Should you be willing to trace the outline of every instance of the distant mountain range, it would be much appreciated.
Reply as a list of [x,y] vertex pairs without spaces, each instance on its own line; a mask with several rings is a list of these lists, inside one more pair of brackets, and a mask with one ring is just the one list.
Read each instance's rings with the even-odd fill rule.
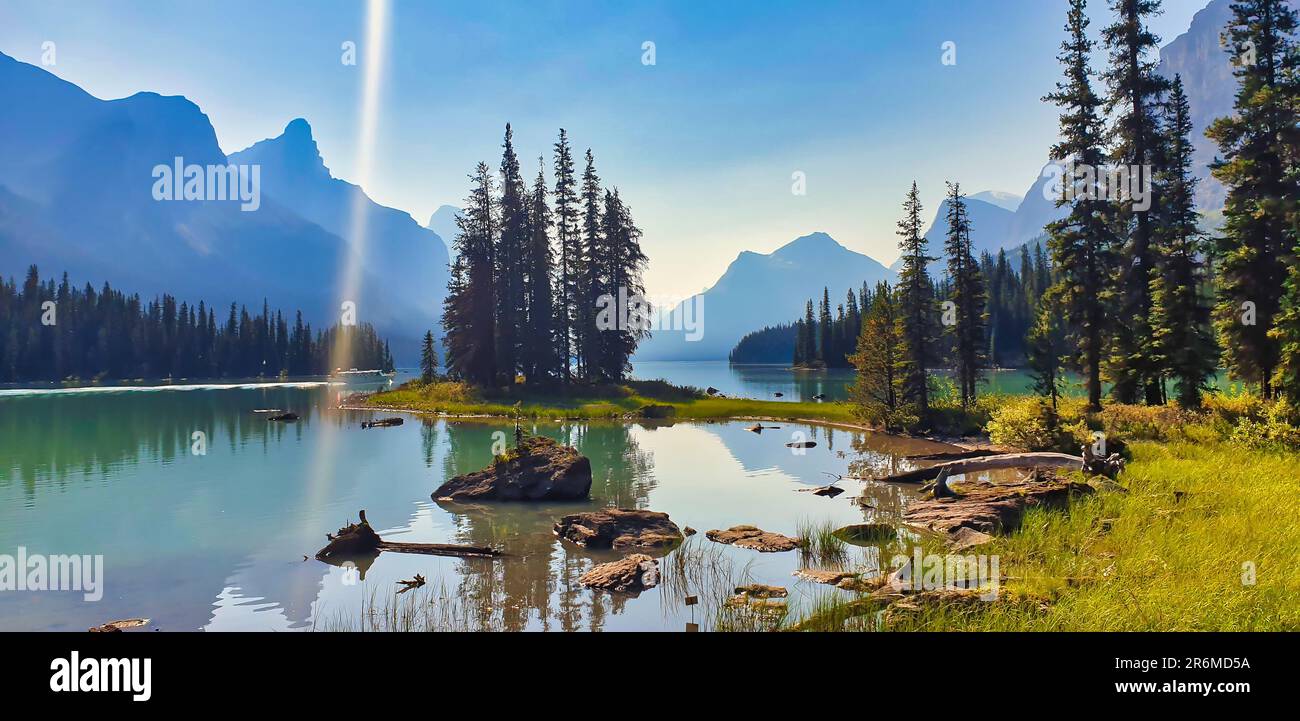
[[858,290],[864,282],[871,284],[894,277],[890,270],[870,257],[847,249],[825,233],[817,232],[799,238],[769,254],[742,251],[712,287],[678,305],[662,326],[684,328],[693,308],[702,321],[702,335],[697,341],[689,341],[685,330],[657,330],[638,350],[635,360],[697,360],[724,359],[743,334],[769,324],[792,321],[801,316],[806,300],[820,301],[824,287],[829,289],[833,305],[843,302],[848,289]]
[[20,275],[34,262],[46,277],[66,271],[76,283],[110,283],[117,288],[149,297],[166,292],[192,302],[203,300],[220,310],[232,301],[254,307],[266,299],[275,307],[300,309],[317,328],[336,322],[341,311],[340,267],[354,252],[348,219],[354,206],[360,209],[369,227],[367,247],[360,252],[362,288],[356,299],[358,320],[371,323],[392,342],[398,361],[414,362],[419,337],[437,322],[447,278],[447,251],[440,238],[400,212],[377,205],[355,187],[329,176],[305,121],[293,121],[281,137],[258,144],[234,157],[236,163],[260,163],[261,199],[256,211],[244,212],[236,200],[155,201],[154,167],[182,158],[185,165],[218,166],[228,163],[208,117],[186,97],[141,93],[117,100],[101,100],[44,70],[0,53],[0,256],[4,275]]

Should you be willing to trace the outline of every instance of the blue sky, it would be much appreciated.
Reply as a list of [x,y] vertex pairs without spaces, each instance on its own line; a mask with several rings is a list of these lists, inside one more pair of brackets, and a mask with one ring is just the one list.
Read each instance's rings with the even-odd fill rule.
[[[497,165],[504,123],[510,121],[530,181],[540,153],[548,156],[559,127],[565,127],[578,149],[593,148],[602,178],[621,189],[645,233],[643,244],[651,262],[646,284],[654,294],[688,294],[711,284],[740,250],[771,251],[795,237],[819,230],[887,264],[897,256],[894,226],[904,193],[914,178],[920,183],[928,221],[950,178],[971,192],[992,189],[1024,194],[1043,164],[1056,130],[1055,109],[1039,101],[1060,75],[1055,57],[1062,34],[1065,0],[879,0],[868,2],[395,2],[391,6],[373,166],[366,190],[379,202],[411,212],[422,224],[441,203],[459,203],[468,190],[466,176],[479,159]],[[336,176],[356,180],[362,68],[340,63],[343,41],[364,42],[365,5],[353,1],[95,2],[0,0],[0,51],[39,64],[43,41],[57,43],[57,65],[48,69],[105,99],[146,91],[188,96],[207,112],[227,153],[280,133],[290,119],[304,116],[311,124],[326,162]],[[1168,43],[1208,0],[1164,0],[1165,12],[1153,28]],[[791,173],[806,173],[807,195],[791,194]],[[943,42],[955,42],[957,65],[941,64]],[[1107,18],[1104,1],[1092,0],[1095,32]],[[655,42],[656,64],[642,65],[643,42]]]

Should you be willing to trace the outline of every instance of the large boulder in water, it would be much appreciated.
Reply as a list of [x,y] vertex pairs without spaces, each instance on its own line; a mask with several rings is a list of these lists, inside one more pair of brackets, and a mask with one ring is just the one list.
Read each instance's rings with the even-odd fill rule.
[[619,560],[598,565],[579,578],[579,583],[585,586],[617,593],[635,594],[657,585],[659,579],[658,562],[646,554],[633,554]]
[[436,500],[467,501],[497,500],[504,501],[554,501],[587,499],[590,491],[592,476],[590,461],[572,448],[545,437],[530,436],[483,470],[454,477],[435,490],[431,496]]
[[670,520],[668,514],[644,510],[607,508],[598,511],[581,513],[564,516],[554,525],[554,531],[557,536],[591,549],[620,549],[627,548],[650,549],[668,549],[680,543],[684,538],[678,526]]

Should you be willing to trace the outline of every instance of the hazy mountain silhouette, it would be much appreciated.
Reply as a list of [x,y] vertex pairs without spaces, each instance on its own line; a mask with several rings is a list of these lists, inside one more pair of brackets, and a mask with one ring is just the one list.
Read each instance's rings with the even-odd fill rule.
[[[261,172],[261,205],[253,212],[242,212],[238,200],[157,201],[153,198],[154,167],[182,156],[185,164],[218,165],[227,163],[208,117],[185,97],[140,93],[118,100],[101,100],[44,70],[0,53],[0,251],[6,275],[21,275],[28,264],[37,263],[45,277],[67,271],[75,283],[111,283],[114,287],[148,297],[165,292],[192,302],[203,300],[216,307],[219,318],[232,300],[255,308],[266,298],[274,308],[299,309],[318,328],[336,321],[339,314],[339,271],[350,249],[344,239],[293,209],[311,204],[284,191],[294,185],[272,162]],[[394,341],[393,353],[412,360],[416,341],[431,321],[429,314],[445,291],[445,251],[439,242],[407,244],[400,238],[375,242],[383,252],[408,255],[364,267],[357,319],[370,322]],[[391,291],[397,285],[381,273],[404,264],[429,269],[428,299]],[[407,216],[410,226],[429,238],[433,237]]]
[[989,203],[1009,211],[1013,212],[1019,207],[1024,197],[1010,192],[988,190],[972,194],[968,197],[974,200],[978,200]]
[[[998,249],[1011,246],[1010,230],[1016,214],[1003,207],[976,198],[972,195],[965,198],[970,221],[973,250],[977,259],[984,252],[996,253]],[[931,276],[937,280],[946,274],[946,262],[943,251],[948,227],[949,202],[945,199],[941,202],[925,235],[929,245],[930,255],[938,259],[927,266]],[[896,273],[902,268],[901,258],[890,265],[890,270]]]
[[438,235],[444,242],[447,248],[450,260],[454,261],[456,255],[454,240],[458,232],[456,218],[461,212],[460,208],[450,205],[442,205],[432,214],[425,227]]
[[845,248],[824,232],[817,232],[797,239],[767,255],[742,251],[713,286],[679,305],[669,320],[681,326],[683,305],[690,304],[703,309],[703,337],[693,342],[687,340],[684,330],[659,330],[638,349],[635,360],[693,360],[726,359],[730,351],[744,334],[770,324],[793,321],[800,316],[809,297],[820,303],[823,287],[829,288],[833,305],[843,302],[850,287],[856,292],[864,282],[873,285],[881,279],[893,279],[893,274],[876,260]]
[[[265,140],[230,156],[232,163],[261,165],[263,196],[277,200],[303,217],[364,250],[364,267],[381,282],[390,301],[410,310],[410,331],[422,335],[421,329],[435,328],[441,313],[448,276],[448,251],[439,234],[420,226],[407,212],[378,205],[358,186],[333,177],[325,164],[306,120],[299,118],[290,122],[279,137]],[[361,230],[365,238],[353,237],[358,231],[353,218],[356,212],[362,213]]]

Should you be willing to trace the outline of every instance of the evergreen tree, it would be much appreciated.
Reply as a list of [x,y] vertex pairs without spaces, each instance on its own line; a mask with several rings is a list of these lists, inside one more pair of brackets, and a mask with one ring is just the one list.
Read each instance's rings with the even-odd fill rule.
[[807,328],[804,321],[801,319],[795,322],[795,343],[792,363],[794,367],[804,366],[807,362],[804,354],[807,343]]
[[516,373],[521,367],[522,338],[526,331],[526,309],[524,297],[524,251],[530,242],[528,226],[528,204],[519,162],[513,146],[511,125],[506,123],[501,166],[500,228],[495,256],[496,344],[496,369],[507,383],[513,383]]
[[641,339],[648,336],[649,308],[645,303],[642,276],[647,259],[640,247],[641,231],[634,225],[630,212],[616,190],[606,191],[601,230],[602,245],[597,264],[605,291],[603,313],[598,324],[598,371],[595,377],[608,382],[621,382],[631,369],[630,358]]
[[436,380],[438,365],[433,333],[431,330],[426,332],[423,340],[420,363],[421,373],[421,380],[425,383],[431,383]]
[[1156,72],[1159,39],[1147,27],[1148,17],[1159,12],[1159,0],[1111,0],[1115,21],[1101,33],[1109,53],[1109,66],[1104,76],[1110,92],[1103,109],[1116,117],[1109,135],[1112,148],[1111,159],[1117,166],[1142,169],[1151,194],[1151,208],[1136,211],[1133,199],[1122,199],[1112,207],[1113,218],[1121,237],[1123,262],[1116,267],[1117,315],[1112,323],[1113,339],[1106,370],[1113,383],[1112,393],[1120,403],[1134,403],[1143,398],[1150,404],[1163,403],[1163,387],[1149,320],[1151,316],[1151,285],[1160,268],[1159,245],[1154,242],[1155,217],[1163,201],[1161,189],[1150,176],[1151,169],[1164,164],[1161,157],[1162,133],[1158,117],[1169,83]]
[[818,349],[818,360],[828,367],[831,363],[833,352],[833,324],[830,306],[828,289],[824,286],[823,295],[819,309],[818,324],[819,328]]
[[915,404],[920,417],[923,421],[927,418],[929,409],[928,374],[934,363],[934,355],[937,338],[937,304],[933,283],[927,272],[928,263],[936,259],[928,255],[928,242],[922,234],[921,206],[917,186],[914,181],[904,204],[904,218],[898,222],[899,247],[902,251],[902,263],[897,286],[897,317],[902,330],[904,366],[902,376],[904,401]]
[[[1058,278],[1055,286],[1068,331],[1078,352],[1077,364],[1082,367],[1090,411],[1101,408],[1101,385],[1100,368],[1105,348],[1104,330],[1108,319],[1107,307],[1111,299],[1107,283],[1115,267],[1113,235],[1110,228],[1109,211],[1095,183],[1066,178],[1057,206],[1070,205],[1068,217],[1047,226],[1052,262]],[[1092,89],[1090,62],[1092,43],[1087,34],[1086,0],[1071,0],[1065,29],[1068,35],[1059,58],[1065,68],[1065,78],[1057,83],[1057,90],[1045,98],[1061,107],[1060,124],[1061,141],[1052,147],[1052,157],[1062,161],[1073,159],[1077,163],[1095,168],[1102,167],[1102,130],[1099,110],[1102,102]]]
[[602,189],[595,167],[592,151],[588,149],[585,155],[586,164],[582,178],[581,195],[583,206],[582,254],[578,264],[581,302],[575,308],[575,327],[577,339],[579,372],[585,380],[595,380],[598,376],[599,354],[599,339],[596,326],[599,298],[606,293],[605,284],[600,272],[604,241],[601,233],[603,220],[601,211]]
[[[955,306],[955,322],[947,328],[954,340],[954,368],[963,407],[968,407],[975,400],[977,383],[983,379],[983,370],[987,365],[986,343],[987,299],[983,275],[973,256],[970,220],[959,184],[948,183],[948,229],[945,245],[949,280],[951,284],[950,298]],[[1005,255],[1000,257],[1005,267]]]
[[817,323],[814,316],[812,299],[809,299],[806,304],[805,315],[803,323],[805,332],[803,338],[803,356],[805,364],[810,365],[815,364],[818,355],[817,348]]
[[1060,320],[1063,316],[1053,299],[1060,289],[1055,289],[1045,295],[1027,339],[1027,363],[1029,375],[1034,381],[1033,390],[1040,396],[1049,401],[1048,427],[1054,430],[1059,399],[1064,385],[1064,379],[1061,373],[1062,360],[1068,351],[1066,334]]
[[857,370],[855,382],[850,386],[849,395],[857,413],[868,422],[882,424],[891,429],[899,423],[899,412],[904,404],[904,375],[908,362],[905,356],[905,343],[899,309],[894,290],[883,280],[871,296],[871,304],[866,310],[856,349],[848,360]]
[[844,329],[839,335],[841,342],[837,357],[840,362],[839,366],[843,367],[848,365],[847,357],[856,351],[856,344],[861,328],[861,314],[854,291],[850,288],[847,292],[846,297]]
[[[1260,385],[1263,397],[1272,398],[1279,392],[1278,379],[1289,394],[1295,394],[1297,371],[1300,367],[1295,339],[1300,338],[1300,312],[1296,305],[1296,230],[1293,217],[1288,218],[1300,202],[1300,179],[1295,172],[1300,102],[1297,98],[1296,12],[1282,0],[1239,0],[1231,5],[1232,15],[1225,37],[1234,60],[1238,88],[1232,116],[1216,119],[1205,133],[1218,144],[1222,158],[1211,164],[1212,174],[1227,187],[1222,234],[1215,242],[1217,292],[1214,320],[1227,368],[1235,378]],[[1292,296],[1285,311],[1282,306],[1284,288]],[[1291,345],[1284,362],[1283,345]]]
[[527,322],[523,330],[522,359],[526,377],[530,380],[544,381],[563,374],[557,352],[558,343],[553,331],[556,314],[552,282],[554,267],[550,238],[552,218],[547,199],[547,188],[544,175],[544,160],[539,157],[538,175],[533,186],[528,209],[528,242],[525,246],[524,267],[524,296]]
[[1151,317],[1152,345],[1158,365],[1174,379],[1178,403],[1185,408],[1199,408],[1206,380],[1216,370],[1218,354],[1210,325],[1210,308],[1202,291],[1206,285],[1203,235],[1197,227],[1198,217],[1193,200],[1197,180],[1192,174],[1191,120],[1190,110],[1180,77],[1176,76],[1171,87],[1168,108],[1167,166],[1162,175],[1163,199],[1157,235],[1163,266],[1151,279],[1152,312]]
[[447,371],[450,376],[484,386],[495,384],[497,377],[495,318],[498,311],[493,281],[496,275],[495,240],[497,233],[497,210],[493,175],[486,163],[480,162],[471,178],[473,187],[465,203],[465,210],[456,219],[458,231],[455,241],[458,256],[452,266],[447,296],[445,301],[443,322],[446,333],[444,348]]
[[575,313],[586,301],[581,289],[580,276],[582,254],[582,236],[579,228],[580,202],[577,193],[573,157],[565,130],[561,128],[559,138],[554,147],[554,165],[555,181],[554,194],[556,239],[559,252],[556,274],[555,334],[561,371],[566,383],[572,382],[572,367],[578,351],[575,342]]

